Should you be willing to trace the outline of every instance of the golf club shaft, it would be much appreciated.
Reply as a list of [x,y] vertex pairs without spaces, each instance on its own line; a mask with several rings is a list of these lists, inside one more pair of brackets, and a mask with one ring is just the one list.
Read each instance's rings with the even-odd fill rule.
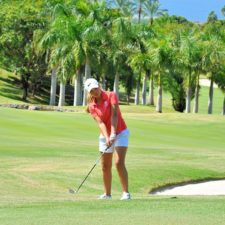
[[77,189],[76,192],[77,193],[84,183],[93,170],[101,159],[104,154],[109,148],[111,146],[107,147],[104,151],[105,152],[102,152],[100,156],[96,161],[96,162],[87,175]]

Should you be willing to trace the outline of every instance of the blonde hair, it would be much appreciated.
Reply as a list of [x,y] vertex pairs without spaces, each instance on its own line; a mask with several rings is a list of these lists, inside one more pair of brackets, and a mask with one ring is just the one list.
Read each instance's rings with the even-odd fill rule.
[[[87,95],[87,99],[86,97],[87,101],[87,106],[85,111],[88,113],[90,113],[89,106],[90,103],[94,101],[94,98],[88,91]],[[102,90],[100,85],[99,84],[99,88]]]
[[89,113],[90,113],[89,109],[89,105],[94,99],[90,93],[87,93],[87,103],[86,112]]

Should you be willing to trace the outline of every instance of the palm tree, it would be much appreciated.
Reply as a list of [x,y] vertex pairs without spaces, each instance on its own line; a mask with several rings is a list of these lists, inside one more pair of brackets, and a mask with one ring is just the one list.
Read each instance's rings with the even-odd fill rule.
[[56,36],[51,34],[51,32],[49,31],[40,31],[40,33],[39,34],[37,30],[36,33],[36,37],[34,38],[38,39],[37,48],[37,52],[38,50],[39,54],[44,54],[46,51],[48,58],[48,65],[49,69],[51,72],[51,79],[50,96],[50,100],[49,105],[50,105],[54,106],[56,103],[56,96],[57,78],[57,71],[58,69],[57,62],[54,61],[53,56],[56,49],[55,43],[55,40]]
[[222,15],[225,17],[225,4],[221,10]]
[[76,75],[75,73],[74,80],[74,98],[73,105],[76,106],[82,105],[83,98],[82,97],[82,90],[83,78],[82,69],[85,62],[85,55],[84,50],[82,44],[82,40],[80,39],[78,40],[76,40],[73,46],[72,51],[74,55],[75,59]]
[[[51,57],[52,51],[50,50],[53,41],[50,36],[46,36],[45,33],[48,31],[44,30],[36,30],[34,33],[34,44],[36,52],[36,53],[38,56],[46,54],[47,55],[46,60],[49,65]],[[55,105],[56,103],[56,95],[57,77],[57,66],[49,66],[48,64],[49,69],[51,72],[51,78],[50,97],[50,101],[49,105]]]
[[[198,113],[199,109],[199,96],[200,88],[199,81],[201,72],[202,73],[204,73],[203,68],[203,63],[202,59],[203,53],[203,43],[201,38],[197,38],[196,41],[196,58],[195,65],[193,69],[194,69],[196,79],[195,84],[195,95],[194,93],[195,98],[193,110],[193,113]],[[200,32],[198,29],[198,34],[200,34]]]
[[[142,90],[142,102],[145,106],[146,102],[146,83],[149,78],[149,103],[150,105],[154,105],[153,86],[153,74],[151,74],[152,70],[150,63],[150,58],[152,57],[146,57],[146,59],[144,61],[144,74]],[[142,24],[144,25],[140,26],[143,27],[141,31],[142,32],[139,32],[138,38],[140,45],[140,50],[143,55],[144,55],[148,54],[149,50],[149,46],[148,46],[147,42],[152,39],[154,34],[153,31],[149,25]]]
[[[49,53],[49,66],[52,71],[50,104],[52,105],[55,104],[56,84],[56,70],[58,75],[58,79],[60,82],[60,89],[59,106],[65,105],[65,84],[67,79],[71,77],[73,73],[72,68],[74,68],[74,63],[75,63],[73,55],[71,51],[72,46],[74,38],[77,36],[76,31],[76,25],[77,27],[76,21],[70,10],[66,6],[61,4],[57,4],[54,8],[51,22],[48,29],[44,34],[42,38],[39,43],[42,48],[46,49]],[[68,65],[69,62],[72,65]]]
[[[146,71],[150,71],[150,68],[152,64],[152,59],[150,54],[144,54],[140,52],[138,53],[134,52],[133,55],[130,56],[129,63],[133,69],[135,73],[139,74],[143,74],[144,73],[143,81],[142,98],[142,104],[145,105],[146,103],[146,84],[147,76],[149,76],[149,74],[146,74]],[[136,100],[136,105],[139,98],[138,94],[136,92],[137,97]]]
[[56,103],[56,96],[57,80],[57,67],[56,67],[52,69],[51,76],[51,81],[50,96],[50,101],[49,105],[54,106]]
[[224,65],[220,67],[220,71],[218,71],[217,76],[215,78],[215,82],[222,91],[224,94],[222,109],[222,115],[225,115],[225,67]]
[[[136,89],[135,100],[135,104],[139,105],[139,91],[141,79],[143,80],[142,85],[142,103],[146,105],[146,91],[147,81],[150,77],[150,71],[151,73],[150,67],[148,63],[149,57],[147,56],[148,52],[148,46],[147,42],[152,38],[153,34],[153,32],[149,25],[147,24],[134,23],[132,27],[132,31],[129,33],[132,33],[131,38],[130,36],[132,47],[129,47],[131,53],[129,56],[130,59],[127,61],[132,61],[132,57],[135,57],[134,62],[138,63],[136,67],[139,67],[138,64],[141,64],[137,61],[143,60],[143,63],[142,63],[144,67],[140,70],[135,69],[136,77],[137,75]],[[142,74],[145,74],[144,75],[143,79],[142,78]],[[133,68],[135,64],[136,63],[133,63]]]
[[201,70],[197,71],[196,78],[195,92],[194,96],[195,96],[194,106],[193,109],[193,113],[198,113],[199,109],[199,98],[200,86],[199,82],[200,76],[200,71]]
[[210,80],[209,100],[208,103],[208,114],[212,114],[213,110],[213,85],[214,81],[225,61],[225,50],[224,45],[219,38],[215,36],[211,36],[210,39],[211,40],[205,41],[205,43],[203,57],[203,65],[206,71],[208,71],[208,76]]
[[132,8],[132,11],[135,12],[133,13],[138,15],[138,23],[142,22],[141,21],[141,19],[143,12],[143,6],[146,1],[147,3],[147,0],[130,0]]
[[209,23],[210,23],[214,22],[218,20],[218,18],[215,12],[213,11],[211,11],[208,16],[207,21]]
[[187,80],[186,102],[186,113],[190,113],[191,107],[191,98],[193,94],[192,89],[194,78],[196,66],[197,64],[199,49],[197,45],[198,41],[195,35],[195,30],[193,29],[188,29],[181,32],[183,33],[180,33],[180,45],[179,49],[178,60],[177,62],[182,71],[186,74]]
[[131,15],[131,2],[128,0],[109,0],[111,1],[107,1],[107,3],[110,7],[114,8],[119,9],[119,10],[123,16],[130,17]]
[[119,78],[122,66],[126,62],[127,56],[128,47],[131,42],[131,41],[133,34],[133,28],[130,19],[126,17],[121,16],[119,17],[113,21],[112,34],[112,41],[111,58],[112,58],[115,70],[114,86],[114,90],[117,94],[119,97]]
[[167,69],[171,62],[171,59],[172,49],[170,45],[171,43],[171,38],[170,36],[164,37],[166,36],[162,36],[158,39],[155,39],[150,41],[149,48],[149,53],[151,54],[152,60],[152,65],[153,69],[152,70],[154,71],[157,78],[158,87],[158,91],[156,108],[156,112],[162,113],[162,94],[163,80],[166,73],[167,75]]
[[[101,48],[103,44],[107,32],[110,32],[112,20],[111,22],[111,16],[106,7],[105,3],[103,2],[101,3],[95,2],[89,5],[89,10],[88,15],[84,15],[84,16],[83,20],[87,22],[85,22],[86,27],[82,33],[81,38],[82,36],[83,47],[85,55],[85,80],[91,76],[92,65],[93,66],[97,67],[96,66],[94,62],[99,62],[99,60],[101,53]],[[84,89],[83,101],[83,105],[86,105],[86,97],[87,93]]]
[[149,16],[150,20],[150,24],[153,25],[154,19],[156,17],[163,16],[167,15],[167,11],[169,10],[164,9],[160,9],[160,5],[159,0],[148,0],[150,1],[145,1],[144,4],[144,12]]

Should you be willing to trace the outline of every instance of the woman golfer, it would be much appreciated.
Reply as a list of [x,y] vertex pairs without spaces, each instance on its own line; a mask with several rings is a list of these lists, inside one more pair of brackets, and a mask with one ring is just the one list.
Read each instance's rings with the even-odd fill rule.
[[125,165],[125,159],[128,146],[128,142],[129,132],[123,119],[119,108],[117,95],[113,92],[103,91],[105,90],[101,89],[96,79],[90,78],[85,81],[85,88],[88,93],[88,106],[87,110],[92,116],[96,121],[100,129],[101,133],[99,137],[99,151],[104,152],[107,148],[107,151],[103,154],[102,159],[102,167],[103,175],[104,189],[105,193],[98,198],[101,199],[112,199],[111,194],[112,172],[111,173],[112,165],[112,157],[114,152],[115,159],[115,163],[118,173],[122,187],[123,192],[121,200],[128,200],[132,198],[128,190],[128,174]]

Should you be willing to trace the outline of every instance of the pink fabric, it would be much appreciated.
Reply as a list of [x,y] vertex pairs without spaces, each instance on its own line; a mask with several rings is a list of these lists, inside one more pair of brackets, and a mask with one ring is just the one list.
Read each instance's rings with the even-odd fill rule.
[[[103,122],[106,126],[108,134],[109,135],[110,135],[111,129],[111,106],[114,105],[118,104],[118,98],[116,94],[117,93],[104,91],[102,90],[101,94],[102,96],[102,100],[100,104],[98,104],[94,101],[89,104],[89,110],[93,118],[97,117],[98,116]],[[125,129],[126,129],[126,125],[123,119],[119,107],[118,110],[118,120],[116,133],[118,134]]]

